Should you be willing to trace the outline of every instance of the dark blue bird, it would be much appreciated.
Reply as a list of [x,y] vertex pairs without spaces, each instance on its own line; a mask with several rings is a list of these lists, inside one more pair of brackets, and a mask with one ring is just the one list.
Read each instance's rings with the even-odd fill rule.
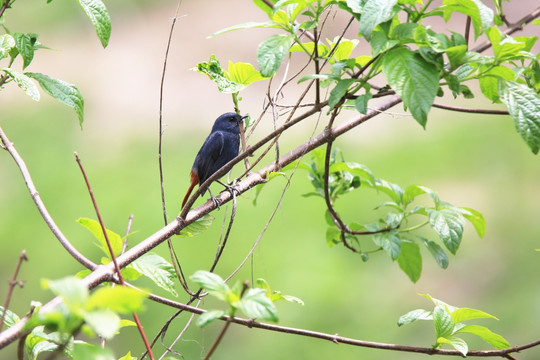
[[[218,117],[215,122],[209,135],[203,144],[195,159],[190,173],[191,183],[183,200],[182,207],[183,208],[195,185],[203,183],[218,170],[232,159],[238,155],[239,151],[240,138],[239,134],[240,130],[240,122],[248,116],[242,116],[232,113],[226,113]],[[207,191],[205,190],[201,196]],[[210,191],[212,199],[214,199]]]

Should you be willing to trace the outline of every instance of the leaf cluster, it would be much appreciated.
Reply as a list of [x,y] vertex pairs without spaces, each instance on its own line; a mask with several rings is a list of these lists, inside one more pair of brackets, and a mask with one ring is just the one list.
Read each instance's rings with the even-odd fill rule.
[[469,308],[460,308],[453,306],[447,304],[426,294],[422,295],[433,302],[435,308],[430,311],[422,309],[413,310],[400,317],[398,321],[398,326],[409,324],[418,320],[428,320],[433,321],[436,335],[436,341],[433,347],[438,348],[445,344],[450,345],[460,352],[465,357],[468,351],[468,345],[460,336],[464,334],[471,334],[481,338],[496,349],[502,349],[509,348],[510,344],[500,335],[493,332],[488,327],[477,325],[468,325],[464,323],[465,321],[485,318],[489,318],[497,320],[497,318],[483,311]]
[[198,326],[203,327],[215,320],[227,316],[233,316],[237,310],[241,310],[248,318],[265,320],[274,322],[278,321],[277,309],[274,304],[275,301],[283,300],[303,305],[302,300],[290,295],[284,295],[277,291],[273,291],[264,279],[258,279],[255,287],[247,289],[247,284],[241,282],[237,282],[231,287],[217,274],[201,270],[194,273],[190,278],[194,282],[202,288],[210,295],[228,304],[228,310],[211,310],[201,314],[197,321]]
[[[345,238],[348,243],[352,244],[365,262],[369,259],[369,254],[383,250],[393,261],[397,261],[400,267],[414,283],[419,279],[422,268],[421,246],[426,248],[441,268],[445,268],[450,264],[446,250],[455,255],[461,243],[466,219],[471,223],[481,238],[485,232],[485,222],[482,214],[470,208],[458,207],[441,200],[435,191],[422,185],[411,185],[405,188],[375,176],[365,165],[345,161],[338,150],[333,151],[328,170],[328,186],[330,202],[334,204],[343,195],[357,189],[363,188],[374,190],[387,198],[375,209],[387,209],[386,214],[376,222],[364,223],[353,221],[346,223]],[[306,162],[300,163],[298,167],[307,171],[315,191],[304,195],[325,197],[324,185],[325,165],[325,150],[317,149],[312,152],[312,159],[310,163]],[[329,246],[343,243],[342,230],[327,210],[325,217],[328,224],[326,239]],[[427,226],[438,236],[438,241],[431,240],[417,233]],[[426,194],[432,200],[430,205],[417,203],[418,197]],[[367,237],[372,239],[367,242],[361,240]],[[291,169],[291,165],[283,170]]]

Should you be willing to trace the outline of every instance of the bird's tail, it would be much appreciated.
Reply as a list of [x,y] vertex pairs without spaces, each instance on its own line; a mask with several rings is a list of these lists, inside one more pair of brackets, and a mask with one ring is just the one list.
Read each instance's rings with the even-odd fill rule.
[[191,183],[187,191],[182,203],[182,208],[183,210],[184,206],[188,199],[191,194],[191,193],[196,185],[199,184],[199,178],[197,174],[197,173],[192,170],[191,170],[190,174],[191,178]]

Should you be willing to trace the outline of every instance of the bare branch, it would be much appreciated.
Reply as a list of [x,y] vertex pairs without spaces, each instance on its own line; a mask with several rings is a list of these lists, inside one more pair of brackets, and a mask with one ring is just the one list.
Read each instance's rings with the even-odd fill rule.
[[22,263],[24,260],[28,261],[26,254],[26,250],[23,250],[20,255],[11,281],[9,283],[9,287],[2,313],[2,315],[0,318],[0,332],[3,326],[5,317],[9,307],[10,302],[14,288],[18,285],[21,287],[23,286],[23,282],[17,281],[17,277]]

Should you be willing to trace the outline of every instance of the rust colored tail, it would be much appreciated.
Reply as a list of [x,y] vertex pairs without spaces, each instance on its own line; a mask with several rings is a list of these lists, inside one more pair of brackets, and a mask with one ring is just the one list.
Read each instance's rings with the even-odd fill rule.
[[187,191],[182,203],[182,208],[183,210],[184,206],[188,199],[191,194],[191,193],[196,185],[199,184],[199,178],[197,174],[197,173],[192,170],[191,170],[190,174],[191,178],[191,183]]

